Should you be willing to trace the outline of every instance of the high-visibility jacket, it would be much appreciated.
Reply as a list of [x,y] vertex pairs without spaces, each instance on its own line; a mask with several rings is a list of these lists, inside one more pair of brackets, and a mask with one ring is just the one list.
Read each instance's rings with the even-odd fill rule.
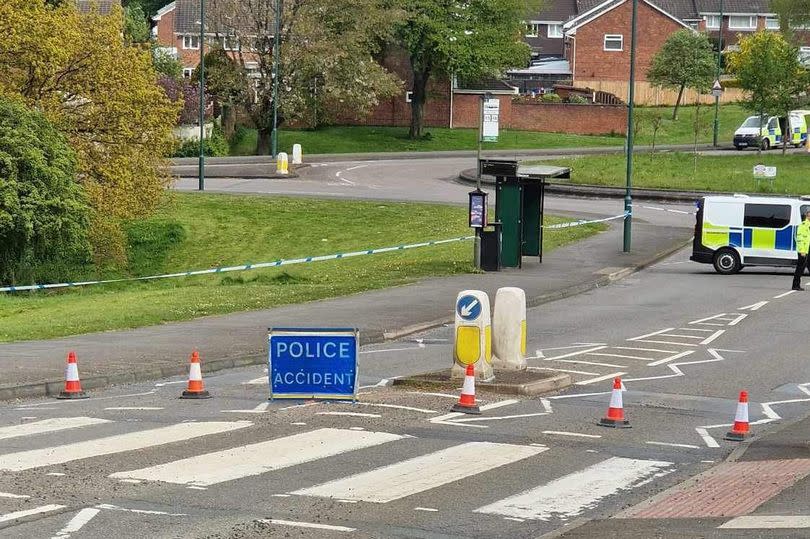
[[810,250],[810,221],[804,219],[797,228],[796,237],[797,252],[801,254],[807,255]]

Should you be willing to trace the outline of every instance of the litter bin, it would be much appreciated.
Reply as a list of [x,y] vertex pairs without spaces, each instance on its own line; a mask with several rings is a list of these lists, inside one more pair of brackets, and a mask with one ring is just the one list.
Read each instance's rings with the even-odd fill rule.
[[482,270],[487,271],[500,271],[501,267],[501,222],[488,223],[487,227],[482,229],[480,233],[481,251],[480,261]]

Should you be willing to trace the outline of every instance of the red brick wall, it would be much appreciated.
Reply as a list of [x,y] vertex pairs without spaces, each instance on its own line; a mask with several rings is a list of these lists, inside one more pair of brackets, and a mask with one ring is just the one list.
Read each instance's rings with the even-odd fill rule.
[[[629,75],[631,38],[630,34],[632,7],[631,2],[627,1],[590,22],[577,29],[574,44],[573,59],[574,81],[596,80],[627,80]],[[638,5],[636,67],[636,80],[644,82],[653,57],[671,34],[683,27],[642,0]],[[604,51],[604,34],[623,34],[623,51]]]

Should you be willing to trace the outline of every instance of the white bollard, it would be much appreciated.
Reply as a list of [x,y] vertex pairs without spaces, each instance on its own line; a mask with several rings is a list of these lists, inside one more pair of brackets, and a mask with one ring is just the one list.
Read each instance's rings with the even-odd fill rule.
[[276,173],[285,175],[289,173],[288,156],[286,152],[280,152],[277,156],[277,168]]
[[524,290],[513,287],[505,287],[497,290],[495,300],[493,320],[493,336],[492,340],[493,350],[493,364],[495,368],[507,370],[523,370],[527,369],[526,354],[526,299]]
[[302,164],[303,160],[302,148],[300,144],[294,144],[292,152],[292,165],[298,165]]
[[466,290],[459,293],[457,297],[455,310],[454,355],[454,363],[451,372],[451,379],[464,379],[467,365],[471,363],[474,367],[476,380],[485,381],[494,381],[494,373],[492,368],[491,337],[491,322],[489,298],[485,292],[474,290]]

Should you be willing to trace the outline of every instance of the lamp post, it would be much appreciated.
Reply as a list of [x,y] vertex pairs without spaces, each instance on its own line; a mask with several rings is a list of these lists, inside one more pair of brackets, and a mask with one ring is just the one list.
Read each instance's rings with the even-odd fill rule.
[[627,134],[626,163],[626,191],[624,201],[625,203],[624,208],[625,212],[623,242],[623,252],[629,252],[631,247],[632,205],[632,185],[633,163],[634,133],[634,105],[635,63],[637,32],[637,20],[638,0],[633,0],[632,5],[631,32],[630,69],[628,107]]
[[[720,11],[719,22],[718,45],[716,75],[716,80],[713,90],[720,86],[721,64],[722,59],[723,27],[724,7],[723,0],[720,0]],[[715,105],[713,131],[713,146],[718,147],[719,117],[719,93],[713,92],[715,95]]]
[[204,135],[205,123],[204,119],[205,107],[205,75],[204,52],[205,4],[205,0],[200,0],[200,23],[199,46],[200,54],[199,69],[199,122],[200,126],[199,141],[199,167],[198,190],[203,191],[205,187],[204,154]]
[[275,0],[275,19],[274,32],[272,82],[272,108],[273,122],[271,136],[271,155],[275,158],[277,154],[277,146],[278,100],[279,69],[280,57],[280,39],[282,8],[281,0]]

